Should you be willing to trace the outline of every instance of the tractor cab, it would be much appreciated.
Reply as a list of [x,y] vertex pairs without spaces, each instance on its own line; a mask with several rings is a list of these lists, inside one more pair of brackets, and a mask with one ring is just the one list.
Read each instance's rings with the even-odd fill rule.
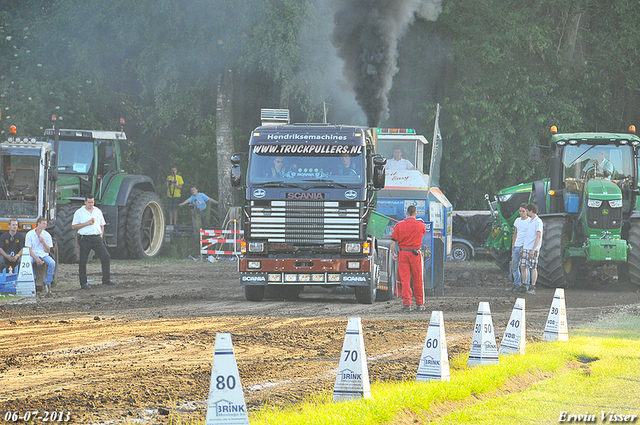
[[[93,131],[60,129],[58,133],[58,160],[57,169],[60,174],[60,179],[58,186],[61,193],[61,199],[82,199],[89,194],[94,194],[97,202],[101,201],[103,197],[111,179],[121,170],[120,157],[120,148],[119,143],[126,140],[125,132],[109,131]],[[51,143],[55,144],[55,133],[53,129],[49,129],[44,132]]]

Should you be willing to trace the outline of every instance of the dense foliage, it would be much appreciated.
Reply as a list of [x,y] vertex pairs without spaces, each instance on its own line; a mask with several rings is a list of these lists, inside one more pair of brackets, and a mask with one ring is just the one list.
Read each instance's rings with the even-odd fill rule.
[[[232,2],[156,0],[0,0],[0,132],[15,123],[23,134],[41,134],[52,113],[57,113],[66,128],[116,129],[121,116],[127,120],[126,132],[134,143],[129,166],[160,181],[172,161],[178,164],[186,181],[200,185],[204,192],[216,197],[216,96],[220,73],[230,69],[234,74],[234,122],[237,150],[243,150],[250,130],[258,124],[260,107],[289,107],[295,121],[321,121],[326,107],[329,121],[350,124],[367,124],[344,77],[331,40],[334,23],[334,2],[315,0],[237,0]],[[545,165],[528,163],[528,148],[537,143],[546,143],[549,127],[554,124],[567,131],[595,130],[624,131],[629,124],[638,124],[640,35],[634,18],[640,15],[640,3],[619,0],[443,1],[439,18],[433,22],[418,17],[398,43],[398,67],[389,96],[389,115],[383,126],[414,127],[431,139],[436,102],[443,106],[440,124],[444,141],[441,185],[457,209],[483,208],[483,193],[541,176]]]

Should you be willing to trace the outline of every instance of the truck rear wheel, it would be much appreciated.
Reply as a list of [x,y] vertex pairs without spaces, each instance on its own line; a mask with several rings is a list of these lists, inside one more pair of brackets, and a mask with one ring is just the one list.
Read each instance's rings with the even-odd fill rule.
[[56,223],[52,231],[52,235],[56,242],[60,262],[69,264],[74,263],[78,263],[79,259],[79,248],[76,235],[77,231],[71,230],[74,213],[83,205],[76,203],[68,203],[58,207],[56,213]]
[[[389,301],[393,295],[393,279],[395,279],[395,273],[392,273],[391,265],[394,265],[390,252],[386,250],[388,257],[386,264],[387,264],[387,273],[386,290],[382,286],[378,286],[376,298],[375,300],[379,302]],[[380,261],[377,263],[380,264]]]
[[369,280],[367,286],[359,286],[355,287],[355,293],[357,301],[362,304],[372,304],[376,299],[377,295],[377,291],[380,278],[380,274],[379,267],[377,260],[377,252],[372,257],[372,266]]
[[629,232],[628,244],[631,246],[631,250],[627,254],[627,268],[630,282],[636,285],[640,286],[640,220],[632,220]]
[[244,287],[246,300],[249,301],[259,302],[264,299],[266,290],[266,286],[258,285],[248,285]]
[[135,197],[131,203],[127,214],[126,235],[127,248],[131,259],[146,259],[156,257],[160,252],[164,238],[165,230],[165,225],[164,216],[160,199],[156,193],[152,192],[142,192],[139,196]]
[[564,255],[563,244],[571,240],[571,234],[572,230],[571,221],[561,217],[543,218],[544,227],[542,244],[539,255],[538,270],[538,281],[542,285],[557,288],[569,288],[576,282],[577,268],[575,262],[571,259],[564,259]]

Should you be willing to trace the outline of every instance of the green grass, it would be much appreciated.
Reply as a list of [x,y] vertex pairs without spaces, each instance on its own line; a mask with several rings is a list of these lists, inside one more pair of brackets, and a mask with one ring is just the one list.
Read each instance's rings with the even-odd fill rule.
[[528,345],[526,355],[501,356],[500,364],[470,368],[466,366],[467,355],[459,356],[451,361],[451,382],[418,383],[409,381],[398,383],[372,383],[372,399],[333,403],[329,393],[310,397],[308,401],[286,409],[266,408],[251,415],[251,424],[372,424],[425,422],[436,419],[435,423],[456,424],[478,423],[493,424],[516,423],[557,423],[561,414],[595,414],[600,424],[600,413],[632,414],[640,415],[640,376],[640,316],[615,316],[616,326],[609,321],[594,324],[593,328],[570,332],[570,342],[537,343]]

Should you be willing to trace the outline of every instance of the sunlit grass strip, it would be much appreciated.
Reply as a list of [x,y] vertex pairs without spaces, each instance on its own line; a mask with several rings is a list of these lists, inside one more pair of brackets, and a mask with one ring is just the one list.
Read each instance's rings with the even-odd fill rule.
[[[581,332],[572,332],[570,342],[538,343],[529,345],[525,356],[501,356],[499,365],[466,368],[467,355],[460,356],[452,360],[451,382],[416,383],[411,381],[378,383],[372,384],[372,399],[337,403],[331,403],[331,393],[310,397],[308,401],[289,409],[266,408],[251,415],[251,424],[382,424],[391,421],[399,415],[425,416],[434,403],[474,403],[468,407],[462,407],[453,414],[442,419],[446,423],[462,423],[477,422],[490,408],[502,413],[484,423],[499,423],[506,419],[534,423],[553,419],[557,423],[557,408],[569,404],[576,399],[578,395],[568,396],[573,380],[585,373],[583,367],[571,370],[567,367],[571,362],[597,358],[601,361],[589,363],[590,370],[606,376],[626,373],[630,369],[640,370],[640,333],[627,331],[613,332],[588,330]],[[521,378],[530,382],[531,376],[541,374],[551,376],[520,392],[491,399],[489,393],[501,389],[507,381]],[[541,404],[545,399],[555,399],[552,404]],[[549,417],[549,407],[554,409],[553,418]],[[477,397],[485,395],[486,401],[478,401]],[[544,391],[535,393],[541,386],[547,386]],[[592,337],[592,333],[602,333],[602,337]],[[600,382],[601,388],[605,388],[604,382]],[[639,389],[632,394],[637,397]],[[498,409],[495,405],[506,405]]]

